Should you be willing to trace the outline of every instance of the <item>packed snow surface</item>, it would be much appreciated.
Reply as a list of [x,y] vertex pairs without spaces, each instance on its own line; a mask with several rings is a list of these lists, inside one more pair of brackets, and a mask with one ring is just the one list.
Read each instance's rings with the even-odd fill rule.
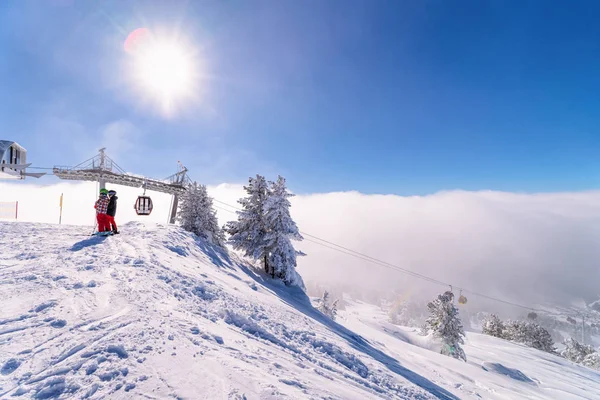
[[408,329],[388,324],[386,315],[374,306],[352,302],[334,323],[313,308],[302,291],[271,281],[239,259],[205,243],[176,227],[136,223],[121,226],[123,234],[105,238],[89,236],[89,228],[25,223],[0,223],[0,398],[54,399],[81,398],[98,399],[167,398],[190,399],[493,399],[600,399],[600,373],[546,353],[490,337],[468,333],[466,346],[467,363],[437,354],[436,344]]

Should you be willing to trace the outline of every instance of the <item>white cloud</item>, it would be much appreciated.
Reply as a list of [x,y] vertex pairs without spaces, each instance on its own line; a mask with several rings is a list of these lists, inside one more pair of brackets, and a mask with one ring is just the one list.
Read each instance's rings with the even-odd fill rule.
[[[543,302],[566,304],[580,297],[595,298],[600,294],[600,203],[600,192],[537,194],[522,194],[499,192],[448,191],[426,196],[366,195],[354,192],[302,195],[292,198],[292,214],[301,230],[409,270],[482,293],[528,304]],[[332,250],[304,240],[297,246],[310,255],[299,259],[299,268],[306,281],[325,281],[332,285],[349,283],[389,292],[394,288],[401,288],[415,294],[421,291],[440,291],[444,288]],[[232,205],[243,194],[242,185],[222,185],[208,190],[216,198]],[[236,216],[218,209],[222,222]]]
[[[582,297],[589,299],[600,295],[600,192],[541,194],[517,194],[513,193],[449,191],[427,196],[366,195],[355,192],[302,195],[292,198],[292,214],[302,231],[321,237],[394,264],[455,285],[467,287],[486,294],[520,302],[543,301],[565,304]],[[305,240],[297,245],[310,256],[299,259],[299,269],[306,280],[321,280],[327,284],[352,283],[389,292],[394,286],[415,291],[444,289],[439,287],[331,250]],[[0,201],[19,200],[22,220],[56,223],[58,219],[58,195],[65,192],[64,224],[92,225],[94,217],[93,203],[96,197],[96,186],[91,183],[64,183],[48,186],[8,183],[0,183]],[[153,215],[147,219],[135,216],[132,206],[141,190],[119,187],[119,207],[117,222],[133,220],[148,220],[165,223],[171,198],[165,194],[151,193],[156,206]],[[236,200],[243,195],[242,186],[225,184],[209,188],[209,192],[218,200],[237,206]],[[235,214],[223,210],[231,208],[215,201],[221,224],[233,218]]]

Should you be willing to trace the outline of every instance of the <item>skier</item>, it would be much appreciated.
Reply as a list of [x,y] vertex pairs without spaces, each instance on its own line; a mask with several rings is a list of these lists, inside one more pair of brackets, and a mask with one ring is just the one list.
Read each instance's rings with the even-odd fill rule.
[[116,214],[117,208],[117,202],[118,198],[115,190],[109,190],[108,195],[110,200],[107,209],[107,224],[112,231],[113,234],[119,234],[119,232],[114,218]]
[[106,214],[109,202],[108,194],[108,190],[104,189],[100,189],[100,195],[94,206],[96,210],[97,216],[98,232],[102,233],[103,232],[110,232],[110,227],[107,221],[107,214]]

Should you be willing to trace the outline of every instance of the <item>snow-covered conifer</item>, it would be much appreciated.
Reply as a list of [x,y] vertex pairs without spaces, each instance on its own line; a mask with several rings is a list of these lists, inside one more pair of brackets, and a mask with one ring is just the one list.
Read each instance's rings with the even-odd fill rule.
[[561,352],[561,356],[573,362],[578,363],[582,363],[587,356],[595,352],[594,348],[591,346],[582,344],[573,338],[565,340],[565,349]]
[[554,346],[554,342],[550,334],[546,329],[535,323],[527,321],[507,321],[502,335],[505,339],[514,341],[547,352],[554,353],[556,350]]
[[[427,316],[425,314],[426,304],[427,304],[413,298],[408,300],[405,296],[400,296],[397,301],[393,304],[388,313],[391,323],[398,325],[410,327],[421,327]],[[427,329],[425,329],[424,337],[427,334]]]
[[244,207],[238,214],[238,220],[228,222],[225,227],[225,231],[231,235],[229,241],[236,250],[242,250],[246,256],[262,261],[265,272],[284,281],[288,285],[293,285],[304,288],[304,283],[295,269],[297,255],[306,255],[296,251],[290,241],[303,239],[289,213],[290,203],[288,199],[292,194],[287,191],[284,177],[279,177],[277,181],[268,185],[264,177],[257,174],[256,178],[250,178],[248,186],[244,187],[248,196],[237,201]]
[[194,183],[188,186],[186,191],[181,196],[180,209],[178,215],[178,220],[180,221],[182,228],[197,235],[213,244],[220,246],[224,246],[224,235],[218,224],[216,213],[213,207],[212,198],[209,197],[205,186]]
[[533,334],[533,340],[530,342],[530,346],[539,350],[551,353],[556,353],[556,350],[554,342],[549,332],[544,328],[538,324],[532,323],[531,322]]
[[491,314],[485,318],[483,322],[482,329],[482,333],[488,335],[500,338],[504,337],[503,336],[503,332],[505,328],[504,325],[497,315]]
[[597,370],[600,370],[600,353],[596,352],[589,354],[588,354],[583,360],[582,364],[587,367],[590,368]]
[[461,346],[464,342],[465,335],[461,321],[459,317],[458,309],[454,306],[453,301],[454,296],[452,292],[448,291],[440,295],[436,299],[427,305],[430,315],[427,320],[425,325],[429,331],[433,332],[434,337],[441,339],[443,345],[440,353],[466,361],[466,356]]
[[504,323],[504,329],[502,335],[503,339],[519,342],[525,341],[525,336],[524,332],[522,328],[522,324],[518,321],[513,320],[509,320]]
[[332,302],[329,295],[329,291],[324,291],[323,295],[321,299],[319,299],[319,303],[317,309],[325,315],[335,321],[337,314],[337,307],[338,299]]
[[285,178],[279,176],[276,182],[272,182],[269,193],[264,205],[264,218],[266,230],[264,241],[265,250],[268,255],[268,273],[283,280],[288,285],[304,286],[301,278],[296,271],[296,259],[297,253],[290,240],[295,240],[299,241],[303,239],[299,232],[298,227],[291,217],[289,209],[291,205],[288,198],[294,196],[287,191]]
[[238,220],[228,222],[224,229],[230,235],[229,242],[234,249],[243,251],[246,256],[251,257],[262,262],[265,269],[268,273],[267,254],[265,247],[265,236],[267,232],[264,215],[264,206],[269,194],[268,186],[264,177],[257,174],[255,178],[249,178],[249,184],[244,188],[248,196],[237,201],[242,205],[242,210],[237,212],[238,216]]
[[399,298],[392,306],[389,311],[388,315],[392,324],[400,325],[402,320],[401,316],[404,314],[406,306],[406,302],[405,302],[404,298]]

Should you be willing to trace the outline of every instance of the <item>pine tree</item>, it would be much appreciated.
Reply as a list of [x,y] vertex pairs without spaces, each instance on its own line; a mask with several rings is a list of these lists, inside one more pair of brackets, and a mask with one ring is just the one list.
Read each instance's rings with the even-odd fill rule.
[[237,201],[242,205],[242,210],[237,212],[238,216],[238,220],[228,222],[224,229],[230,235],[229,242],[234,249],[243,251],[245,255],[254,259],[262,262],[266,272],[268,273],[269,269],[267,257],[268,254],[265,245],[265,237],[267,230],[265,223],[265,215],[264,211],[265,203],[269,195],[269,189],[266,181],[264,177],[257,174],[255,178],[249,178],[249,184],[244,188],[248,196]]
[[465,335],[462,324],[458,314],[458,309],[454,306],[453,301],[454,296],[452,292],[448,291],[443,294],[438,295],[437,299],[427,305],[430,315],[427,320],[425,325],[429,331],[433,332],[434,337],[441,339],[443,345],[440,353],[466,361],[466,356],[461,346],[464,342]]
[[205,185],[198,185],[198,190],[199,202],[201,211],[199,224],[202,230],[202,234],[200,236],[204,237],[212,243],[221,247],[225,246],[225,234],[219,225],[216,211],[213,205],[213,199],[209,196]]
[[504,324],[505,328],[502,335],[505,339],[514,341],[546,352],[555,353],[556,351],[553,340],[550,334],[546,329],[535,323],[527,321],[509,321]]
[[533,339],[529,344],[530,346],[539,350],[551,353],[556,353],[556,349],[552,338],[549,332],[544,328],[538,324],[534,323],[530,323],[533,335]]
[[596,352],[589,354],[588,354],[583,360],[582,364],[587,367],[590,368],[597,370],[600,370],[600,353]]
[[582,363],[587,356],[596,352],[592,346],[582,344],[573,338],[565,340],[565,349],[561,352],[561,356],[573,362],[578,363]]
[[269,194],[264,204],[264,219],[266,231],[264,238],[264,244],[265,252],[268,256],[267,260],[268,268],[267,272],[273,276],[281,279],[288,285],[304,286],[302,280],[295,270],[296,266],[296,258],[298,254],[292,245],[291,240],[303,240],[296,224],[291,217],[289,209],[291,205],[288,199],[294,195],[287,191],[285,178],[279,176],[276,182],[271,182]]
[[488,335],[493,336],[499,338],[503,338],[503,332],[505,328],[504,325],[497,315],[491,314],[485,318],[483,322],[482,333]]
[[331,302],[330,296],[328,291],[324,291],[323,295],[321,299],[319,299],[319,304],[317,308],[319,311],[333,320],[335,320],[337,313],[337,306],[338,300]]
[[404,315],[406,308],[406,302],[402,296],[393,304],[388,313],[388,315],[392,324],[401,325],[403,320],[402,316]]
[[178,218],[183,229],[193,233],[215,245],[220,246],[224,246],[224,235],[218,224],[216,213],[213,207],[212,199],[208,195],[206,187],[195,182],[188,186],[186,191],[181,196],[181,203]]

